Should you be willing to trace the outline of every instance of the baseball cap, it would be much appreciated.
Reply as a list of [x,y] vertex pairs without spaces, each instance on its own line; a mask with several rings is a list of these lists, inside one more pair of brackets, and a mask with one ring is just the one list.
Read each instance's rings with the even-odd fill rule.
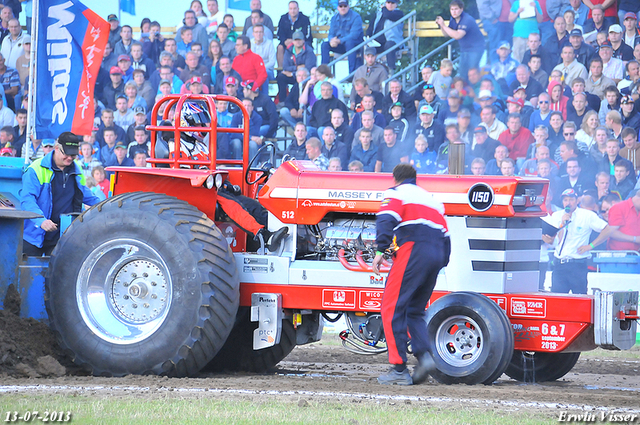
[[117,16],[118,15],[113,14],[109,14],[107,18],[107,21],[117,21],[119,20]]
[[246,80],[241,83],[242,87],[246,88],[250,90],[253,90],[254,86],[254,80]]
[[3,147],[5,148],[0,149],[0,155],[3,156],[9,156],[13,154],[12,149],[8,147]]
[[126,149],[127,147],[125,143],[126,142],[121,141],[117,141],[115,145],[115,148],[121,148]]
[[620,25],[616,24],[609,26],[609,33],[613,32],[616,33],[622,33],[623,31]]
[[53,139],[43,139],[41,143],[44,146],[54,146],[55,144],[55,140]]
[[603,42],[600,46],[600,48],[612,48],[612,44],[607,40]]
[[460,96],[458,90],[454,89],[453,89],[449,91],[449,93],[447,97],[456,98],[460,98]]
[[116,100],[120,99],[124,99],[128,101],[128,97],[123,93],[122,93],[117,96],[116,95]]
[[146,111],[144,107],[142,106],[136,106],[138,107],[134,108],[134,114],[137,115],[139,114],[146,115]]
[[581,30],[577,28],[574,28],[569,34],[569,36],[577,36],[582,37],[582,35],[583,35]]
[[159,84],[159,86],[163,86],[161,85],[166,84],[171,85],[171,82],[170,81],[166,79],[162,79]]
[[511,48],[511,46],[509,42],[507,41],[501,41],[498,48],[505,48],[510,50]]
[[377,53],[377,51],[375,47],[367,47],[366,49],[365,47],[364,54],[367,55],[376,55]]
[[567,196],[576,198],[578,197],[576,193],[573,189],[569,188],[569,189],[564,190],[561,195],[561,198]]
[[347,5],[349,4],[348,0],[339,0],[338,3],[338,5],[342,5],[346,4]]
[[474,129],[474,133],[487,133],[487,128],[481,125],[479,126],[478,126]]
[[295,40],[303,40],[304,38],[304,36],[302,32],[303,31],[297,30],[293,32],[292,39]]
[[237,85],[237,80],[236,78],[232,76],[227,76],[225,80],[225,86],[228,85]]
[[398,106],[399,107],[403,107],[403,106],[402,102],[396,102],[391,105],[390,110],[394,107]]
[[429,105],[422,105],[424,106],[420,107],[420,114],[434,114],[434,112],[433,108]]
[[197,76],[193,76],[188,82],[188,84],[202,84],[202,80],[201,77]]
[[65,155],[78,155],[79,151],[79,144],[81,140],[80,137],[70,132],[63,132],[58,138],[58,143],[60,144]]
[[507,102],[508,103],[510,103],[518,105],[521,107],[525,106],[524,105],[524,100],[522,99],[516,99],[512,97],[508,97]]
[[112,66],[110,69],[110,74],[118,74],[122,75],[124,74],[120,67],[116,66]]
[[458,115],[457,113],[458,118],[465,117],[470,117],[471,115],[469,110],[465,108],[460,110],[459,109]]
[[483,89],[485,90],[480,90],[478,98],[481,100],[485,99],[489,99],[493,97],[493,96],[490,90],[489,90]]
[[23,38],[23,44],[31,44],[32,40],[31,41],[31,36],[27,34]]
[[630,19],[637,20],[637,17],[635,13],[632,12],[628,12],[624,15],[624,19],[622,20]]
[[519,86],[517,87],[513,90],[513,94],[514,94],[519,91],[522,90],[526,91],[526,88],[523,86]]
[[123,54],[118,56],[118,62],[123,61],[131,61],[131,57],[130,59],[129,55]]
[[633,98],[629,95],[625,95],[621,97],[621,99],[620,103],[623,104],[633,104],[634,102]]

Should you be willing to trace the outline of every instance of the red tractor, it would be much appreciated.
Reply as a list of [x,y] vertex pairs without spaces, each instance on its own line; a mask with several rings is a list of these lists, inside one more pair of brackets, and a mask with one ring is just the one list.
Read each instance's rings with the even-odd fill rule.
[[[346,347],[364,353],[383,353],[386,347],[379,311],[385,280],[372,273],[370,263],[374,256],[375,216],[384,191],[392,185],[392,175],[381,173],[322,172],[309,161],[286,161],[274,171],[273,159],[261,167],[255,166],[267,145],[249,162],[249,129],[217,128],[215,99],[236,103],[248,123],[247,113],[237,99],[224,96],[174,95],[163,98],[152,110],[150,168],[113,167],[112,197],[83,213],[68,228],[51,256],[45,298],[51,325],[63,347],[72,353],[75,361],[98,375],[159,374],[188,377],[204,369],[262,371],[278,364],[296,345],[317,341],[321,337],[324,321],[345,317],[348,328],[341,336]],[[627,349],[635,344],[638,292],[600,292],[593,296],[560,295],[537,292],[541,228],[538,219],[545,214],[546,179],[423,175],[417,182],[444,203],[452,239],[451,263],[441,272],[427,315],[437,372],[432,375],[442,383],[491,383],[505,372],[516,379],[554,380],[564,375],[575,365],[580,352],[596,348]],[[268,213],[269,230],[288,227],[288,237],[272,251],[265,250],[216,208],[218,193],[227,182],[238,187],[243,195],[258,200]],[[217,142],[225,134],[244,138],[243,160],[216,159]],[[190,101],[211,115],[210,124],[193,127],[178,115]],[[184,134],[200,134],[200,156],[191,155],[184,150]],[[160,107],[165,120],[173,108],[176,112],[175,126],[157,120]]]

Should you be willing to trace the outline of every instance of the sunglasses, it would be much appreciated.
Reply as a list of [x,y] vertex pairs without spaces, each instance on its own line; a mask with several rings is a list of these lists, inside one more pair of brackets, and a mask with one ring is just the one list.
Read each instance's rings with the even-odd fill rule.
[[548,104],[549,102],[550,101],[545,101],[539,100],[538,103],[543,103]]
[[345,8],[349,6],[344,4],[342,5],[338,5],[339,8]]
[[572,136],[576,134],[572,132],[573,133],[562,133],[566,136]]

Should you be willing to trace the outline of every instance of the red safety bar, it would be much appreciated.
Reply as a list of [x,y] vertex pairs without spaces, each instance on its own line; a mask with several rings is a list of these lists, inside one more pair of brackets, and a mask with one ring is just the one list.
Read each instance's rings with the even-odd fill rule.
[[[241,101],[237,98],[225,95],[187,94],[180,95],[172,94],[162,98],[154,105],[151,115],[151,124],[146,127],[151,133],[150,157],[148,161],[154,168],[159,164],[168,164],[173,168],[198,166],[207,167],[212,170],[217,169],[217,165],[240,165],[244,171],[248,168],[249,160],[249,124],[241,128],[217,128],[217,112],[215,101],[220,100],[229,102],[238,106],[243,115],[243,123],[249,123],[249,116]],[[180,156],[180,132],[188,132],[209,133],[209,151],[207,160],[185,159]],[[211,122],[209,127],[181,127],[180,115],[184,102],[192,100],[203,101],[208,105]],[[218,132],[225,133],[241,133],[243,137],[243,160],[220,160],[216,159],[217,147],[217,138]],[[155,147],[159,131],[172,131],[174,135],[173,158],[155,158]],[[162,115],[162,120],[168,120],[170,111],[175,107],[174,125],[170,126],[158,126],[158,113],[162,105],[166,105]],[[246,193],[247,185],[243,178],[242,185],[242,193]]]

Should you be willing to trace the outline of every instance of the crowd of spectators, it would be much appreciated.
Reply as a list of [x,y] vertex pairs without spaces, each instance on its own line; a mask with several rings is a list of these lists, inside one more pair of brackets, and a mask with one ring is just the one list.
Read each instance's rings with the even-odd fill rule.
[[[422,83],[413,93],[399,79],[383,84],[395,71],[402,44],[402,25],[392,25],[404,16],[396,0],[387,0],[372,16],[363,17],[350,8],[349,0],[339,0],[327,37],[315,54],[309,18],[300,12],[297,1],[290,1],[286,13],[269,17],[259,0],[251,0],[251,12],[240,32],[232,16],[219,9],[217,0],[193,0],[173,38],[163,36],[160,23],[143,18],[138,40],[130,26],[120,24],[116,15],[107,16],[111,29],[95,89],[95,127],[82,148],[78,163],[97,186],[106,185],[104,167],[111,165],[145,166],[149,151],[147,125],[154,105],[163,95],[189,92],[223,94],[238,98],[250,112],[250,154],[285,126],[294,137],[284,152],[294,158],[311,160],[322,169],[389,173],[399,162],[409,162],[421,173],[448,173],[450,144],[464,144],[466,174],[540,176],[550,179],[549,207],[554,210],[563,206],[559,194],[568,188],[594,197],[599,212],[604,204],[626,199],[635,187],[640,169],[640,94],[640,34],[636,12],[640,11],[640,0],[535,0],[528,4],[515,0],[477,0],[481,26],[466,12],[462,0],[452,0],[449,6],[450,19],[435,18],[444,36],[458,41],[460,58],[458,66],[448,59],[421,69]],[[10,7],[2,8],[0,27],[0,139],[3,155],[16,155],[31,160],[44,156],[52,141],[27,139],[25,111],[31,38],[22,31]],[[348,55],[349,73],[354,73],[351,85],[337,83],[328,64],[333,56],[347,52],[364,40],[363,18],[368,18],[367,36],[392,28],[374,44]],[[218,101],[217,110],[219,126],[244,126],[236,104]],[[232,140],[220,152],[237,159],[243,155],[241,140]],[[269,82],[277,83],[277,96],[269,96]],[[383,58],[378,54],[391,49]]]

